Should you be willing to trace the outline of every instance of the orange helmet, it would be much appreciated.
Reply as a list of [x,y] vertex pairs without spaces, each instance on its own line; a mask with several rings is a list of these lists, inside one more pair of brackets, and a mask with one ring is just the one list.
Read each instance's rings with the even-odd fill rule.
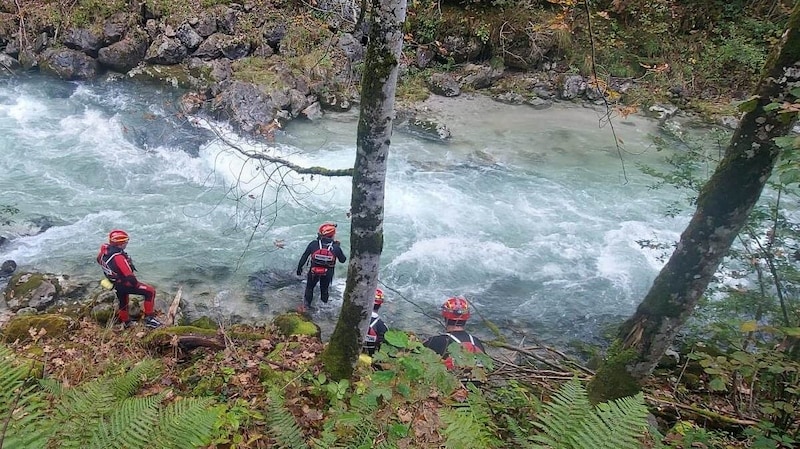
[[465,298],[458,296],[460,297],[451,297],[445,301],[441,308],[442,316],[449,321],[460,321],[463,325],[470,317],[469,304]]
[[127,243],[129,240],[129,235],[125,231],[116,229],[118,230],[112,230],[109,234],[109,243],[113,245],[119,245]]
[[375,294],[374,302],[374,306],[381,306],[383,302],[384,298],[384,294],[382,290],[379,288],[377,288]]
[[331,238],[335,237],[336,229],[337,225],[332,223],[325,223],[320,226],[318,231],[319,235],[324,237]]

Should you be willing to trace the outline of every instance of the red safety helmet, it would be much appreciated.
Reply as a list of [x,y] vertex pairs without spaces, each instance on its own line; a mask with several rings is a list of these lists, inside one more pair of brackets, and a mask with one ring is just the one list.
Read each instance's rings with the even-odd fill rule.
[[384,294],[382,290],[379,288],[377,288],[375,293],[374,304],[376,306],[381,306],[383,302],[384,298]]
[[331,238],[335,237],[336,229],[337,225],[332,223],[325,223],[320,226],[318,231],[319,235],[324,237]]
[[112,230],[109,234],[109,243],[115,245],[121,245],[127,243],[129,240],[129,235],[125,231],[116,229],[118,230]]
[[466,299],[462,297],[451,297],[445,301],[441,308],[442,316],[449,321],[457,321],[466,322],[470,317],[469,305]]

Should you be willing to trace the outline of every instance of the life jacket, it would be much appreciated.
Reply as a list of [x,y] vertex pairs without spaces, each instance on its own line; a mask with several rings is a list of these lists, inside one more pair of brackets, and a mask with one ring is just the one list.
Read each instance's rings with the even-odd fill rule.
[[117,282],[119,280],[119,276],[110,265],[111,262],[114,257],[121,254],[124,256],[124,252],[107,244],[103,244],[100,249],[97,259],[98,264],[100,265],[106,277],[113,282]]
[[[467,352],[472,353],[484,353],[475,343],[473,336],[469,333],[469,341],[462,341],[457,337],[450,333],[446,334],[454,341],[462,346]],[[452,370],[454,366],[453,358],[448,356],[444,361],[445,364],[448,370]],[[478,366],[483,366],[479,361],[475,364]]]
[[374,349],[377,345],[378,336],[377,332],[374,327],[379,319],[380,317],[376,316],[372,317],[367,333],[364,339],[364,347],[367,349]]
[[333,241],[325,245],[319,239],[319,248],[312,252],[310,256],[311,269],[311,273],[315,275],[322,276],[326,275],[329,268],[334,268],[336,261],[336,257],[333,251]]

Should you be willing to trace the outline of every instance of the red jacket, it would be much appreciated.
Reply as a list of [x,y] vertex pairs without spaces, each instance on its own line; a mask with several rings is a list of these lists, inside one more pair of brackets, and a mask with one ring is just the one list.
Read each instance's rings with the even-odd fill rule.
[[101,245],[96,261],[101,266],[106,277],[116,285],[134,287],[139,283],[134,274],[135,268],[130,257],[122,248],[107,244]]

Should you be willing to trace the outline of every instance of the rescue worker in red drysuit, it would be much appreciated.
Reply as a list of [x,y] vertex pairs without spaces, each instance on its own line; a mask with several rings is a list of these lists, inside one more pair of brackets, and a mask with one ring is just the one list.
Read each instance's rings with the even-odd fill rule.
[[362,352],[371,356],[380,349],[381,344],[384,340],[384,336],[388,329],[388,328],[377,313],[383,303],[384,297],[384,292],[379,288],[377,288],[375,294],[373,309],[368,330],[363,343]]
[[[302,273],[303,268],[310,260],[310,266],[307,275],[307,281],[304,294],[304,304],[305,308],[310,308],[312,301],[315,288],[318,282],[320,286],[320,299],[323,303],[327,303],[329,299],[329,288],[334,276],[334,268],[336,261],[344,263],[347,259],[340,246],[340,242],[334,239],[337,225],[332,223],[324,223],[319,227],[317,238],[309,243],[306,248],[299,261],[296,272],[299,277]],[[315,260],[315,255],[318,251],[323,249],[331,251],[330,260],[325,263],[320,263]]]
[[453,369],[454,365],[452,359],[449,355],[447,349],[450,344],[455,343],[461,344],[468,352],[479,353],[486,353],[484,346],[480,339],[472,335],[465,330],[466,321],[470,318],[469,304],[464,297],[451,297],[442,305],[441,310],[442,316],[445,320],[446,329],[444,334],[431,337],[423,342],[423,346],[430,348],[435,352],[441,355],[448,369]]
[[138,281],[134,273],[136,269],[130,257],[125,251],[130,236],[123,230],[112,230],[109,234],[109,239],[108,243],[101,245],[97,258],[97,262],[102,268],[107,279],[113,283],[119,305],[118,318],[125,328],[130,326],[131,322],[128,310],[129,298],[131,294],[144,296],[143,307],[145,316],[144,325],[150,328],[157,328],[163,324],[155,316],[155,300],[156,292],[153,286]]

